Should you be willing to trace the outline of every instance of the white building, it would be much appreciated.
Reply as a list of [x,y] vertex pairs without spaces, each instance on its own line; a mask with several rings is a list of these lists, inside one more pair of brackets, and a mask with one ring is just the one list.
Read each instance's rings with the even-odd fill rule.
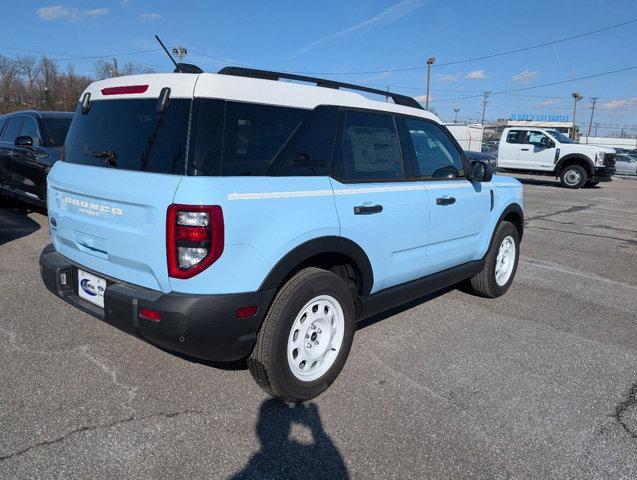
[[481,151],[483,136],[483,126],[480,124],[461,124],[447,123],[445,125],[464,150]]

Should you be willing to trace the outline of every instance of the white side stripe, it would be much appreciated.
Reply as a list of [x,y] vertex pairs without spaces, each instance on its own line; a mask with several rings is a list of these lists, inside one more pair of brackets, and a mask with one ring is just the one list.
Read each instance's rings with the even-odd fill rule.
[[314,197],[334,195],[351,195],[371,193],[382,193],[408,191],[429,190],[451,188],[472,188],[472,184],[466,182],[459,184],[444,183],[432,185],[409,185],[378,187],[348,188],[331,190],[311,190],[280,192],[269,192],[231,193],[227,195],[228,200],[246,200],[269,199],[287,198],[310,197]]

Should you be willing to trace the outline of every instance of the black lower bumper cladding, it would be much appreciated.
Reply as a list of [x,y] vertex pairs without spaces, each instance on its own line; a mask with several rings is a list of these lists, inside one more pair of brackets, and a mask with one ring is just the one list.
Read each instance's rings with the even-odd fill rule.
[[[161,292],[141,287],[110,278],[74,263],[57,252],[49,245],[43,251],[39,260],[42,279],[49,291],[78,308],[120,329],[145,339],[162,347],[201,359],[215,361],[233,361],[248,356],[256,341],[256,336],[275,290],[267,290],[235,294],[197,295]],[[104,295],[104,310],[79,297],[77,290],[77,267],[106,279],[107,285]],[[237,308],[257,305],[256,315],[248,318],[236,318]],[[140,317],[139,312],[142,308],[159,312],[159,321]]]

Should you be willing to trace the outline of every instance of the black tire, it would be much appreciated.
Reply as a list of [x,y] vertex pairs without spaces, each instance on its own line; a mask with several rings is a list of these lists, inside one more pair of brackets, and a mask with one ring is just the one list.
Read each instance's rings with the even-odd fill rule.
[[[319,395],[331,385],[342,369],[349,354],[355,331],[355,309],[352,294],[346,283],[337,275],[328,271],[313,267],[301,270],[288,281],[277,293],[259,331],[256,344],[247,362],[250,371],[257,384],[268,394],[285,401],[294,402],[306,401]],[[288,360],[288,342],[294,322],[304,306],[319,295],[329,295],[339,303],[344,315],[344,333],[342,342],[333,364],[322,376],[312,381],[302,381],[292,373]]]
[[[503,295],[509,288],[515,276],[518,264],[520,248],[519,249],[520,241],[518,232],[512,223],[503,221],[498,226],[495,232],[492,242],[485,258],[485,264],[482,271],[469,280],[469,285],[471,292],[479,296],[490,298],[495,298]],[[502,243],[506,237],[511,237],[515,246],[515,254],[513,268],[507,281],[504,285],[499,285],[496,280],[496,262],[499,250]]]
[[597,186],[600,182],[596,182],[588,181],[585,186],[585,187],[590,188]]
[[562,186],[572,189],[578,189],[582,187],[587,183],[588,179],[588,175],[586,171],[582,166],[578,165],[568,165],[562,170],[560,175],[560,179]]

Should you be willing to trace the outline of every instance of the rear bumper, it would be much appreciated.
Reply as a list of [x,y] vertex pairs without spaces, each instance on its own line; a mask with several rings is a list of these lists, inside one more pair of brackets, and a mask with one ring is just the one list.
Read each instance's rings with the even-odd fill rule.
[[611,177],[615,174],[616,168],[614,167],[604,166],[602,167],[595,167],[593,175],[590,180],[594,182],[608,182],[612,180]]
[[[256,341],[256,336],[275,290],[270,290],[233,294],[209,295],[193,295],[174,293],[164,293],[130,284],[108,277],[75,264],[57,252],[49,245],[44,250],[39,259],[41,276],[48,290],[78,308],[118,328],[145,339],[164,348],[202,359],[214,361],[233,361],[248,356]],[[77,267],[106,279],[107,287],[104,293],[104,309],[87,302],[77,294]],[[254,305],[259,306],[256,315],[249,318],[236,319],[236,308]],[[160,312],[160,320],[156,322],[139,316],[139,308],[146,308]]]

